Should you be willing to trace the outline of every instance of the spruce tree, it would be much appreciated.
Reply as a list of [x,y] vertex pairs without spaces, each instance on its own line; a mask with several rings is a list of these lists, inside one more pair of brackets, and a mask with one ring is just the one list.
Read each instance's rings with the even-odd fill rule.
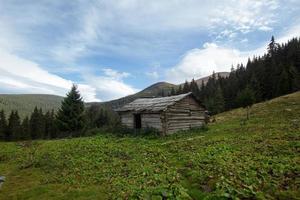
[[50,111],[52,112],[49,111],[48,110],[44,116],[45,124],[45,131],[44,138],[47,139],[52,138],[56,138],[56,134],[57,132],[56,128],[55,119],[54,110]]
[[177,91],[177,95],[182,94],[182,86],[180,84],[179,87]]
[[6,136],[7,127],[7,123],[4,111],[2,109],[0,112],[0,140],[5,140]]
[[52,109],[50,113],[50,123],[48,125],[48,132],[50,136],[50,138],[56,138],[57,136],[57,128],[54,110]]
[[246,117],[248,121],[249,118],[249,112],[251,107],[255,101],[255,96],[253,91],[248,85],[244,90],[240,91],[237,96],[236,101],[238,105],[244,108],[247,108],[247,113]]
[[200,93],[199,87],[198,86],[195,80],[193,78],[190,84],[190,88],[191,92],[195,95],[197,99],[199,99]]
[[39,111],[37,107],[35,107],[35,108],[32,114],[31,113],[30,122],[30,128],[31,138],[34,139],[38,139],[43,137],[45,130],[45,128],[43,116],[41,109]]
[[213,112],[215,113],[219,113],[223,111],[224,111],[225,102],[224,99],[222,91],[220,86],[218,86],[215,93],[214,100],[214,107]]
[[21,138],[22,131],[20,122],[20,118],[18,114],[18,111],[12,111],[9,117],[8,122],[8,136],[7,140],[11,141],[14,140],[20,140]]
[[30,132],[30,128],[29,119],[27,115],[22,122],[21,126],[22,130],[22,134],[21,139],[26,140],[32,139],[31,138]]
[[70,91],[67,95],[67,96],[63,101],[60,110],[58,111],[57,118],[57,123],[59,130],[65,133],[69,136],[79,136],[82,129],[83,129],[84,125],[84,103],[76,85],[73,85]]
[[45,124],[45,129],[44,138],[47,139],[51,138],[50,134],[51,134],[50,130],[51,124],[51,116],[50,111],[47,111],[44,116]]
[[182,93],[186,93],[190,92],[190,86],[188,82],[186,80],[183,87]]
[[268,46],[268,52],[269,56],[273,56],[274,53],[277,49],[279,45],[275,42],[274,35],[273,37],[272,35],[271,40]]

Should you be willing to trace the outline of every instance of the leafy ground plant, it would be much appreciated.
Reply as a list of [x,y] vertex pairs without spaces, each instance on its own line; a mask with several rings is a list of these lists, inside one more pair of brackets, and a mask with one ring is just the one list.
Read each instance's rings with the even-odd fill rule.
[[41,141],[33,143],[0,143],[0,176],[6,176],[6,181],[0,191],[0,199],[165,199],[300,199],[299,187],[300,107],[300,92],[266,102],[253,105],[250,118],[245,125],[241,126],[240,120],[244,115],[244,109],[238,109],[217,115],[215,123],[209,125],[208,130],[194,130],[165,137],[135,137],[123,135],[122,137],[107,133],[91,137],[68,139]]

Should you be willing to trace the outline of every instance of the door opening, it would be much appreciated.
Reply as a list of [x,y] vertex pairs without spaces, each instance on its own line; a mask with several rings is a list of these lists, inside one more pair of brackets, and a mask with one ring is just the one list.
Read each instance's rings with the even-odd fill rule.
[[141,123],[141,114],[134,114],[135,129],[141,129],[142,124]]

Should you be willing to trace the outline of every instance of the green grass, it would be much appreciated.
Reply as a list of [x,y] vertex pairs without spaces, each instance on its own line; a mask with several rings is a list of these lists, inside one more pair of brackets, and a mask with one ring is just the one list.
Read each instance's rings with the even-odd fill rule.
[[300,92],[262,103],[253,106],[250,120],[243,126],[241,120],[245,115],[245,110],[239,109],[217,115],[215,123],[210,125],[208,131],[193,131],[162,138],[128,137],[116,137],[109,134],[100,135],[93,137],[45,141],[37,141],[30,143],[0,143],[0,175],[6,176],[6,181],[0,191],[0,199],[160,199],[164,196],[170,199],[299,199],[300,145]]
[[0,110],[2,110],[3,109],[5,113],[7,118],[12,110],[18,110],[19,114],[21,118],[25,118],[25,116],[29,116],[33,111],[35,107],[42,108],[44,112],[54,109],[55,110],[59,110],[57,109],[61,106],[61,102],[63,99],[63,97],[54,95],[38,94],[0,94]]

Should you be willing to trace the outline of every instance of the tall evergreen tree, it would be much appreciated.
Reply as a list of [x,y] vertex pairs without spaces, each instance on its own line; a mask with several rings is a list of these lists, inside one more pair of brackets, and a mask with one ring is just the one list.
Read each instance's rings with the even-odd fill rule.
[[219,113],[223,111],[224,111],[224,109],[225,103],[223,94],[220,86],[218,86],[215,93],[214,100],[214,110],[213,108],[214,113]]
[[247,120],[249,119],[249,115],[250,107],[254,104],[255,100],[255,98],[253,90],[252,90],[248,85],[245,89],[238,93],[236,100],[237,104],[242,107],[245,108],[247,108]]
[[195,80],[193,78],[190,84],[190,90],[199,100],[200,92],[199,88]]
[[7,127],[7,123],[4,111],[2,109],[0,112],[0,140],[5,140],[6,136]]
[[277,49],[279,45],[275,42],[275,39],[273,35],[271,38],[271,40],[268,46],[268,54],[271,56],[273,56],[274,53]]
[[183,88],[182,93],[186,93],[190,92],[190,86],[188,82],[189,81],[185,81]]
[[54,110],[50,111],[52,112],[49,111],[48,110],[44,116],[45,124],[45,131],[44,138],[48,139],[51,138],[56,138],[57,136],[56,137],[57,132],[56,128],[55,119]]
[[18,111],[12,111],[9,117],[8,122],[8,136],[7,140],[11,141],[12,140],[20,140],[21,138],[22,131],[21,126],[20,118],[18,114]]
[[67,97],[63,99],[62,105],[57,115],[57,122],[59,130],[64,132],[66,133],[70,136],[79,136],[84,126],[84,103],[76,85],[73,85],[70,91],[67,95]]
[[179,87],[177,91],[177,94],[182,94],[183,93],[182,88],[182,86],[180,84]]
[[43,138],[43,136],[45,132],[45,128],[43,116],[41,109],[39,110],[36,106],[32,114],[31,115],[29,125],[30,123],[30,129],[31,137],[32,139],[36,139]]
[[21,139],[23,140],[27,140],[31,139],[30,130],[30,128],[29,119],[27,115],[22,122],[21,126],[22,132],[22,134]]

